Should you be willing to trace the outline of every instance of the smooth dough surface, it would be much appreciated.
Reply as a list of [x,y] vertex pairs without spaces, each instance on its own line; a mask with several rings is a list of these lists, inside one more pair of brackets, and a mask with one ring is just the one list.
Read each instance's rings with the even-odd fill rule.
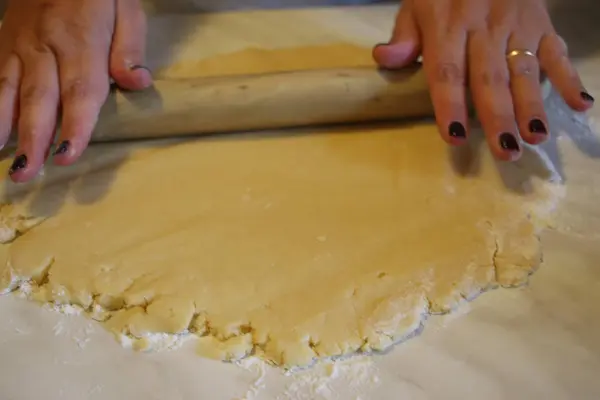
[[[229,361],[253,354],[284,367],[304,366],[318,358],[385,349],[418,329],[428,314],[450,311],[455,304],[494,286],[523,284],[542,259],[537,233],[546,226],[563,189],[541,155],[527,148],[523,160],[515,164],[495,163],[481,140],[475,135],[468,147],[451,150],[439,137],[433,124],[425,123],[409,126],[362,127],[296,131],[283,134],[250,134],[148,144],[96,145],[87,152],[82,161],[72,168],[48,168],[39,182],[29,185],[4,185],[0,217],[0,289],[6,293],[16,291],[44,303],[77,305],[124,341],[140,349],[160,347],[178,337],[195,335],[201,354]],[[278,69],[294,61],[285,56]]]

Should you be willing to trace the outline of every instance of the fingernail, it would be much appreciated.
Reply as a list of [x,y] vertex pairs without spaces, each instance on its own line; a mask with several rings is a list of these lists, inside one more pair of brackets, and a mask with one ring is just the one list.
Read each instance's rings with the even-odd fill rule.
[[594,97],[593,97],[588,93],[584,91],[583,90],[580,94],[582,99],[587,102],[591,102],[592,104],[595,100]]
[[58,155],[63,154],[67,152],[70,146],[70,143],[67,139],[59,144],[53,154],[54,155]]
[[133,71],[141,69],[147,70],[150,74],[151,73],[150,69],[148,67],[141,65],[136,65],[138,64],[130,66],[130,70]]
[[376,48],[382,46],[386,46],[390,44],[388,43],[379,43],[374,46]]
[[26,155],[22,154],[15,158],[9,170],[9,174],[11,175],[22,169],[24,169],[27,165],[27,159]]
[[520,148],[517,140],[515,136],[510,133],[503,133],[500,135],[499,142],[501,147],[506,150],[513,151],[519,151]]
[[450,124],[448,130],[449,136],[457,138],[466,138],[466,130],[463,124],[459,122],[455,121]]
[[547,134],[547,130],[545,124],[539,119],[532,119],[529,123],[529,130],[531,133],[542,134]]

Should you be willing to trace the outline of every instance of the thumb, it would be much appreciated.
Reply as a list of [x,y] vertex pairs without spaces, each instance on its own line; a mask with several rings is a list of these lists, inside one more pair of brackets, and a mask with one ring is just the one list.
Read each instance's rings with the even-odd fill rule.
[[394,69],[401,68],[414,62],[420,54],[421,46],[419,31],[417,25],[412,9],[411,0],[404,0],[397,16],[391,40],[387,43],[377,45],[373,50],[373,58],[381,68]]
[[152,78],[150,70],[145,65],[146,17],[140,0],[116,0],[116,20],[114,33],[110,56],[110,75],[118,86],[127,90],[140,90],[150,86],[152,83]]

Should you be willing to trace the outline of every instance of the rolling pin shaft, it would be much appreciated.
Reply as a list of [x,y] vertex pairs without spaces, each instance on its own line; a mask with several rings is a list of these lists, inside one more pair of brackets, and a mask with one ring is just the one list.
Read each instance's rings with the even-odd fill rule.
[[398,71],[381,71],[374,68],[356,68],[291,72],[246,76],[173,80],[157,80],[151,89],[139,92],[113,91],[103,107],[92,140],[96,142],[173,137],[209,133],[234,132],[344,123],[352,123],[389,120],[401,118],[431,116],[433,111],[424,76],[417,66]]

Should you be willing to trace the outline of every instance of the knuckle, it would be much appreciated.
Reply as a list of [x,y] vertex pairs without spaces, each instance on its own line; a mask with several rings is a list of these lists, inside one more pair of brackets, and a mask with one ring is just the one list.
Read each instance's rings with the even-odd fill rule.
[[40,57],[45,57],[52,54],[52,49],[44,42],[30,35],[19,35],[15,40],[15,53],[19,55],[24,62],[29,62]]
[[492,43],[506,43],[507,40],[510,35],[510,33],[506,27],[502,26],[493,26],[489,28],[488,35],[489,41]]
[[120,49],[116,49],[113,53],[110,61],[111,67],[120,72],[128,72],[128,66],[138,64],[138,63],[142,64],[145,57],[144,51],[132,45]]
[[546,64],[550,65],[561,62],[561,61],[569,58],[567,43],[558,35],[556,34],[547,34],[542,37],[539,44],[539,51],[540,61]]
[[80,79],[76,79],[69,82],[64,85],[61,89],[61,98],[72,101],[82,100],[89,97],[92,90],[89,84],[85,83]]
[[23,104],[23,107],[33,103],[37,103],[54,97],[54,94],[50,87],[43,85],[26,85],[22,88],[21,93],[20,100]]
[[19,87],[17,80],[8,76],[0,76],[0,94],[13,93],[17,91]]
[[80,79],[74,79],[69,81],[61,87],[61,99],[66,102],[77,102],[102,101],[106,96],[108,92],[108,84],[103,86],[95,85],[91,82]]
[[46,15],[54,12],[59,6],[58,2],[50,0],[42,0],[37,6],[39,7],[39,11],[42,16],[46,16]]
[[46,18],[41,20],[39,24],[36,25],[35,32],[35,36],[41,41],[46,43],[50,43],[55,41],[56,36],[56,27],[54,23],[54,19],[50,18]]
[[468,36],[469,40],[473,43],[483,42],[483,41],[487,40],[487,34],[485,30],[478,27],[476,28],[470,29],[468,32]]
[[33,33],[40,43],[50,44],[56,41],[58,24],[60,20],[56,15],[59,5],[59,3],[54,1],[46,0],[38,4],[39,21],[35,26]]
[[508,73],[505,69],[499,68],[490,68],[490,69],[482,71],[472,73],[472,77],[471,79],[473,84],[480,85],[488,87],[509,87],[510,83],[510,78]]
[[466,76],[465,69],[458,64],[454,62],[447,62],[443,61],[441,62],[437,62],[434,67],[434,78],[436,83],[447,84],[459,86],[463,86],[466,85]]
[[512,28],[512,24],[507,22],[504,18],[498,19],[493,14],[489,14],[486,19],[485,27],[481,26],[480,29],[485,36],[491,41],[496,43],[499,42],[505,42],[510,35]]
[[59,56],[65,56],[81,51],[87,47],[94,47],[103,44],[109,45],[113,31],[109,23],[103,23],[97,20],[94,20],[94,16],[83,13],[77,13],[70,18],[58,17],[52,8],[44,14],[37,25],[34,33],[37,40],[45,45]]
[[463,23],[448,23],[445,27],[441,27],[436,35],[436,40],[437,38],[439,44],[448,43],[456,43],[463,40],[466,36],[466,32],[462,24]]
[[77,48],[74,44],[75,44],[73,38],[65,35],[58,29],[56,27],[52,30],[48,29],[47,33],[38,32],[38,39],[48,51],[52,51],[57,57],[62,58],[76,52]]

